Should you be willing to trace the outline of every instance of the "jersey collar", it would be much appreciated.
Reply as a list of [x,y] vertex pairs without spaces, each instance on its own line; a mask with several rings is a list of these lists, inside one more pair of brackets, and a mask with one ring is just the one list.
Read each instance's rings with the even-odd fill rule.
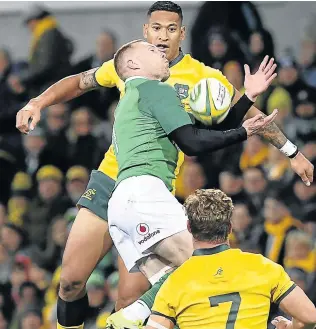
[[133,76],[131,77],[126,79],[125,82],[126,83],[133,80],[138,79],[144,79],[148,80],[148,78],[141,76]]
[[180,51],[179,54],[176,58],[169,62],[169,68],[173,67],[174,66],[181,61],[184,57],[184,55],[180,47]]
[[213,248],[209,248],[197,249],[193,252],[193,256],[197,256],[210,255],[216,254],[224,251],[230,249],[230,247],[226,244],[222,244],[224,245],[220,245]]

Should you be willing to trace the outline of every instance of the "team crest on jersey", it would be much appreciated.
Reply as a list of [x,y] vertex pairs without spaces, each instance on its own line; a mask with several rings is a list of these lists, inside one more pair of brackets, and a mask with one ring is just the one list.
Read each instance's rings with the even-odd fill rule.
[[87,189],[89,190],[85,191],[83,195],[82,196],[82,197],[87,199],[91,201],[94,196],[96,193],[96,189]]
[[186,99],[188,97],[189,93],[189,87],[188,85],[178,84],[178,83],[174,85],[174,87],[180,99],[181,100]]
[[223,274],[223,270],[221,267],[219,268],[218,269],[214,276],[217,277],[224,275]]

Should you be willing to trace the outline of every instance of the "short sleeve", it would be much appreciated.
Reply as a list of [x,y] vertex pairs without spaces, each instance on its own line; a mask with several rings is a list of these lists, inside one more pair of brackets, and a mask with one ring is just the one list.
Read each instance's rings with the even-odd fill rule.
[[235,89],[234,87],[222,73],[220,70],[214,69],[203,64],[202,65],[202,74],[203,78],[214,78],[220,81],[228,90],[231,96],[231,99],[233,99],[235,94]]
[[296,287],[295,283],[291,280],[288,274],[287,274],[282,266],[271,261],[271,267],[272,265],[271,271],[273,271],[273,277],[271,294],[271,298],[272,302],[278,304]]
[[120,79],[119,78],[115,70],[114,63],[113,59],[104,63],[103,64],[95,73],[95,78],[97,82],[100,86],[107,87],[115,87]]
[[157,294],[155,298],[154,304],[152,308],[152,314],[153,314],[165,317],[172,321],[174,323],[176,323],[176,315],[175,304],[173,300],[173,299],[177,295],[169,292],[175,292],[178,287],[175,287],[173,283],[172,276],[169,276],[165,282],[163,284]]
[[150,111],[160,124],[166,133],[169,134],[173,131],[180,127],[185,125],[192,124],[192,120],[183,107],[179,98],[174,88],[166,84],[155,81],[149,81],[144,84],[140,90],[141,98],[146,98],[146,103]]

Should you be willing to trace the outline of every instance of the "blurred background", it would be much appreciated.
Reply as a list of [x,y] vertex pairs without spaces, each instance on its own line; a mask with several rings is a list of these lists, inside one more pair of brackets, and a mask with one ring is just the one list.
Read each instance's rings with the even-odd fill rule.
[[[92,91],[69,103],[52,106],[44,110],[40,127],[24,137],[15,129],[15,114],[29,99],[37,95],[48,86],[66,75],[78,73],[100,65],[111,58],[121,43],[142,37],[142,25],[146,20],[146,12],[152,2],[75,2],[42,2],[40,7],[34,7],[31,2],[0,2],[0,329],[47,329],[56,327],[56,302],[59,280],[61,259],[69,231],[77,212],[75,205],[87,185],[90,170],[97,168],[111,142],[113,114],[119,95],[115,88]],[[316,166],[316,2],[215,2],[181,2],[188,34],[182,49],[206,64],[221,70],[238,90],[243,91],[243,64],[248,63],[254,72],[265,54],[275,57],[278,63],[278,79],[257,102],[257,106],[268,115],[275,108],[279,109],[277,123],[292,141],[296,143]],[[220,188],[232,198],[235,204],[231,245],[250,252],[260,253],[283,265],[293,280],[316,302],[316,250],[316,182],[307,188],[292,172],[287,158],[258,137],[253,137],[246,142],[209,155],[186,159],[177,182],[177,198],[181,202],[197,188]],[[101,262],[88,281],[87,288],[90,304],[89,319],[84,328],[104,328],[105,320],[116,301],[118,276],[116,265],[116,253],[114,249]],[[43,30],[54,30],[49,39],[44,33],[34,34],[34,28],[40,21]]]

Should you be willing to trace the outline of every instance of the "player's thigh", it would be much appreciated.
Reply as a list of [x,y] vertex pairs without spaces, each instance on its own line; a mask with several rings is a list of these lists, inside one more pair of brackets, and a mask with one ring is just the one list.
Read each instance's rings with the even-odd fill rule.
[[179,266],[187,260],[191,256],[193,252],[193,248],[192,235],[186,230],[175,234],[159,242],[153,246],[152,251],[156,254],[173,263],[175,266]]
[[135,301],[146,292],[150,288],[150,284],[148,280],[144,274],[140,272],[128,272],[128,271],[121,257],[119,255],[118,260],[119,277],[118,290],[118,299],[116,305],[116,311],[131,304]]
[[66,246],[63,258],[62,271],[62,279],[74,281],[85,282],[98,262],[111,248],[113,244],[109,231],[107,220],[108,200],[116,182],[98,170],[93,170],[91,174],[87,189],[78,202],[79,211],[70,233]]

